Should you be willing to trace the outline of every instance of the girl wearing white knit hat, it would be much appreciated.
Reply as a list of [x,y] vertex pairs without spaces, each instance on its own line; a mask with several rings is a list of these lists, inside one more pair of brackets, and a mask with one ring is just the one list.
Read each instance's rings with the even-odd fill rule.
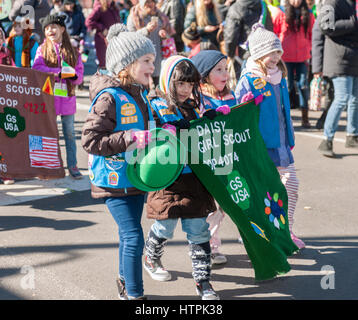
[[290,111],[290,104],[286,78],[287,74],[287,70],[285,65],[281,58],[283,51],[281,43],[278,37],[272,32],[267,30],[260,24],[256,24],[252,27],[252,31],[248,38],[250,55],[245,68],[242,72],[241,76],[235,91],[238,102],[245,102],[254,98],[256,103],[261,103],[260,108],[259,128],[270,157],[275,164],[280,174],[282,183],[286,186],[288,197],[288,214],[291,237],[294,242],[300,249],[305,247],[304,241],[296,237],[292,231],[293,217],[298,197],[298,183],[292,150],[295,144],[294,139],[294,131]]

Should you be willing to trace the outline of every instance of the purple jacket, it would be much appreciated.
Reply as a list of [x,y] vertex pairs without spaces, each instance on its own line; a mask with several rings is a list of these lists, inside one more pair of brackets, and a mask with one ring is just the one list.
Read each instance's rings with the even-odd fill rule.
[[113,1],[106,11],[102,11],[100,3],[98,0],[95,0],[92,11],[86,19],[85,24],[89,30],[96,30],[95,39],[94,37],[95,42],[96,54],[99,61],[99,67],[105,67],[106,49],[107,47],[106,38],[103,34],[103,30],[108,30],[113,24],[120,23],[121,21],[118,9]]
[[[66,97],[54,96],[54,102],[57,115],[70,115],[76,113],[76,96],[70,96]],[[44,59],[42,55],[42,44],[37,50],[34,62],[32,68],[44,72],[55,73],[55,83],[61,83],[65,84],[67,82],[63,79],[59,79],[57,75],[61,71],[61,67],[57,67],[53,68],[47,66]],[[81,84],[83,79],[84,68],[80,54],[77,60],[77,64],[75,67],[75,71],[78,78],[75,80],[69,80],[75,85]],[[58,65],[61,66],[61,61],[59,53],[59,45],[55,43],[55,48],[58,58]]]

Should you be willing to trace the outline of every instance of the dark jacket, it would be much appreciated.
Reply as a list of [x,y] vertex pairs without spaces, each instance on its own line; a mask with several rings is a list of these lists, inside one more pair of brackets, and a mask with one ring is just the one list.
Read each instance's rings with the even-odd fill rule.
[[[251,27],[257,22],[259,21],[262,11],[262,7],[261,0],[237,0],[229,9],[225,20],[224,37],[227,55],[231,58],[235,56],[235,51],[237,46],[244,43],[247,39],[251,31]],[[267,9],[267,14],[265,26],[267,30],[273,31],[273,26],[271,16]]]
[[[342,76],[351,76],[358,77],[358,26],[355,7],[355,1],[349,0],[326,0],[323,9],[317,19],[317,24],[315,24],[313,32],[313,72],[320,72],[319,64],[323,60],[323,66],[321,70],[325,76],[331,77]],[[320,31],[324,37],[323,58],[320,54],[322,53],[322,36],[320,36]]]
[[[178,218],[199,218],[208,216],[208,214],[216,210],[214,199],[208,192],[193,172],[185,174],[181,174],[175,182],[167,188],[154,192],[148,192],[147,207],[146,209],[148,218],[160,220]],[[184,103],[179,109],[184,118],[189,121],[197,118],[192,105],[188,103]],[[160,122],[154,110],[153,116],[159,126]]]
[[87,29],[85,23],[85,18],[82,12],[82,9],[76,4],[73,10],[73,12],[69,11],[65,11],[62,13],[65,17],[65,22],[67,31],[70,36],[77,36],[81,39],[84,39],[86,35]]
[[[88,115],[82,129],[82,136],[81,140],[82,146],[86,152],[93,154],[106,156],[107,155],[112,155],[126,151],[129,145],[133,143],[131,136],[131,130],[113,132],[116,126],[116,105],[113,96],[109,93],[105,92],[98,98],[91,111]],[[114,77],[110,77],[105,75],[101,75],[97,73],[91,78],[90,87],[90,97],[91,102],[101,90],[111,87],[120,87],[132,96],[142,111],[146,131],[148,127],[149,120],[148,109],[145,103],[141,98],[140,91],[144,89],[139,85],[120,86],[119,82]],[[98,187],[91,184],[91,193],[93,198],[112,197],[116,197],[140,194],[145,193],[135,188],[128,188],[126,194],[123,189],[105,188]]]

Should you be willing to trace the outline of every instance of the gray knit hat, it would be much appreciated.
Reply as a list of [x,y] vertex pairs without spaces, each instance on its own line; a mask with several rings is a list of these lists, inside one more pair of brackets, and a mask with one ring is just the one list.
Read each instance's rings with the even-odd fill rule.
[[264,26],[259,23],[253,24],[252,30],[248,38],[248,45],[250,54],[253,60],[256,60],[270,53],[275,51],[279,51],[283,52],[281,41],[279,39],[276,34],[270,31],[266,30]]
[[156,51],[152,42],[150,39],[139,33],[135,32],[129,32],[126,26],[123,24],[118,23],[111,26],[107,36],[108,44],[106,52],[106,69],[115,75],[132,63],[141,57],[149,53],[156,55]]

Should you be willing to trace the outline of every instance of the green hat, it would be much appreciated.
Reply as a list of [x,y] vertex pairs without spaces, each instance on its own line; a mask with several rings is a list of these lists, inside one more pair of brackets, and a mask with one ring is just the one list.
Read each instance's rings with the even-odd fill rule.
[[160,128],[156,128],[149,131],[152,133],[151,140],[152,140],[143,150],[136,149],[133,153],[133,158],[129,160],[126,172],[127,173],[127,177],[131,184],[138,189],[149,192],[164,189],[173,183],[179,176],[184,166],[186,152],[184,145],[175,136],[165,129]]

